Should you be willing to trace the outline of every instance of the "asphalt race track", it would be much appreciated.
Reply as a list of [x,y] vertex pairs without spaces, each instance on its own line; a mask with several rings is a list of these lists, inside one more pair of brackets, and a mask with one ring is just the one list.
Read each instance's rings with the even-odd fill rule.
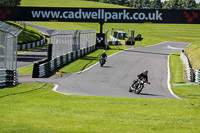
[[[178,98],[170,93],[170,88],[168,88],[168,69],[168,58],[170,54],[180,51],[186,48],[190,43],[176,42],[163,42],[163,43],[147,47],[133,47],[132,49],[126,50],[108,58],[106,63],[104,67],[102,67],[98,64],[83,72],[71,74],[68,74],[67,77],[60,78],[36,79],[30,79],[31,83],[36,80],[37,82],[42,81],[53,83],[58,85],[54,90],[60,93],[71,95],[77,95],[98,96],[121,97],[128,97],[151,98],[165,98],[169,99]],[[133,80],[137,78],[137,75],[145,69],[149,70],[149,80],[151,83],[150,85],[146,85],[140,94],[135,94],[128,91],[131,84]],[[46,49],[40,51],[34,52],[30,52],[18,54],[18,68],[32,64],[35,61],[43,59],[47,57]],[[30,25],[36,28],[41,32],[47,34],[45,30],[53,30],[42,26],[38,26],[34,24],[27,23],[27,25]],[[22,78],[26,83],[29,78]]]
[[[126,50],[108,58],[106,63],[104,67],[100,67],[99,63],[89,69],[85,71],[79,73],[75,73],[57,82],[58,86],[56,90],[57,92],[72,95],[100,96],[117,97],[126,97],[149,98],[155,98],[172,99],[177,98],[171,94],[168,88],[168,58],[170,54],[185,49],[190,43],[170,42],[164,42],[153,46],[145,47],[135,47],[131,49]],[[140,94],[130,93],[128,90],[133,80],[137,78],[137,75],[145,69],[149,70],[149,81],[152,83],[149,85],[145,85],[145,87]]]
[[41,50],[30,52],[28,52],[17,54],[17,68],[20,68],[26,66],[31,65],[35,62],[41,60],[45,58],[47,58],[47,49],[41,49]]

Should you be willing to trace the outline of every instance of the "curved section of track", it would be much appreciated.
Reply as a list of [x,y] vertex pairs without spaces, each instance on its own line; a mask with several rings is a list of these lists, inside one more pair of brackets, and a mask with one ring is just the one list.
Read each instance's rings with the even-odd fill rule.
[[[169,92],[168,87],[168,56],[172,53],[180,51],[189,45],[189,43],[166,42],[152,46],[146,47],[135,47],[132,49],[126,50],[108,58],[107,62],[104,67],[100,67],[98,64],[88,70],[81,73],[76,73],[62,80],[57,83],[59,86],[56,91],[61,93],[73,95],[101,96],[118,97],[126,97],[149,98],[165,98],[169,99],[172,98],[176,98]],[[129,93],[128,90],[133,80],[136,79],[138,74],[145,69],[149,69],[149,80],[151,83],[151,85],[145,85],[145,87],[140,94]]]

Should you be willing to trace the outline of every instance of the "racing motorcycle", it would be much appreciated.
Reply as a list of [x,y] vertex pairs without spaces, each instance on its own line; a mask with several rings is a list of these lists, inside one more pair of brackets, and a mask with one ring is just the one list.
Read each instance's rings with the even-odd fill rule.
[[150,82],[148,82],[143,78],[138,78],[138,80],[134,80],[132,84],[129,89],[129,92],[133,92],[137,94],[139,94],[142,90],[144,88],[144,84],[150,84]]
[[105,58],[101,57],[99,61],[101,67],[105,64],[106,60]]

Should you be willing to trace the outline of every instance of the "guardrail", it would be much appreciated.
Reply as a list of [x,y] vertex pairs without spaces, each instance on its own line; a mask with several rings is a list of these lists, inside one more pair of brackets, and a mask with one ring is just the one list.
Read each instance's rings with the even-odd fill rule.
[[35,42],[25,44],[17,45],[17,49],[20,50],[27,50],[28,49],[37,47],[45,44],[45,37],[44,35],[43,39],[40,40]]
[[192,74],[193,72],[191,67],[190,66],[189,60],[188,59],[184,53],[182,52],[181,51],[180,57],[184,63],[186,67],[187,79],[190,81],[192,81],[193,77],[192,79]]
[[95,45],[94,45],[81,49],[77,51],[70,52],[64,55],[59,56],[49,61],[46,58],[46,62],[45,60],[43,60],[39,62],[35,62],[34,65],[33,76],[31,77],[36,78],[40,78],[46,76],[62,67],[73,61],[90,53],[94,51],[95,51]]
[[18,84],[17,71],[13,70],[0,69],[0,87],[10,86],[17,85]]

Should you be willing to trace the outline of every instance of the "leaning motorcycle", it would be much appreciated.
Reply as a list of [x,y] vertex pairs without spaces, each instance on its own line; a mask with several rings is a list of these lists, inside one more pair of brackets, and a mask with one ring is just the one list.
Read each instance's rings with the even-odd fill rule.
[[134,80],[132,84],[129,89],[129,92],[133,92],[137,94],[139,94],[142,90],[144,88],[144,84],[147,84],[145,83],[149,84],[151,84],[147,82],[143,79],[138,78],[138,80]]
[[101,57],[103,58],[100,58],[99,62],[101,67],[105,64],[105,58]]

